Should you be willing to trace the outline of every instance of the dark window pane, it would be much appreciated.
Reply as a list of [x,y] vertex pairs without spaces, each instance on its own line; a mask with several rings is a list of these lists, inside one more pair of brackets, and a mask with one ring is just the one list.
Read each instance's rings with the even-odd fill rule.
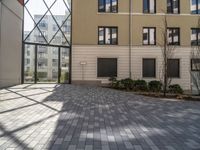
[[191,62],[191,70],[194,71],[200,71],[200,59],[192,59]]
[[167,33],[168,31],[168,44],[171,45],[180,45],[180,32],[179,28],[168,28]]
[[155,13],[155,0],[143,0],[143,12],[146,13]]
[[156,60],[154,59],[143,59],[143,77],[156,77]]
[[112,10],[110,11],[114,12],[117,12],[117,8],[118,4],[117,5],[117,0],[112,0]]
[[194,14],[200,14],[200,0],[191,0],[191,13]]
[[97,76],[100,77],[117,77],[117,58],[98,58],[98,62],[97,67],[98,65],[97,72]]
[[175,78],[179,78],[180,76],[180,66],[179,59],[168,59],[167,64],[167,73],[168,77]]
[[104,12],[105,10],[105,6],[104,8],[105,4],[105,2],[106,1],[102,0],[97,1],[99,2],[99,12]]

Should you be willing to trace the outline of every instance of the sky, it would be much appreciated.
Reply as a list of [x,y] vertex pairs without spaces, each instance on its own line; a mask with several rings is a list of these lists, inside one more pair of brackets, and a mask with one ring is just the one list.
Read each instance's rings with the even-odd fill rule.
[[[47,10],[47,8],[44,3],[43,0],[29,0],[27,4],[26,5],[27,8],[33,17],[35,16],[33,15],[44,15]],[[54,15],[65,15],[65,11],[67,10],[66,6],[64,4],[63,0],[57,0],[56,1],[56,3],[52,6],[51,11]],[[34,22],[32,20],[30,16],[26,10],[25,8],[24,10],[24,31],[30,31],[32,30],[34,26]],[[52,5],[55,0],[45,0],[45,1],[49,7]],[[68,0],[64,0],[68,5]],[[50,15],[49,11],[47,14],[48,15]]]

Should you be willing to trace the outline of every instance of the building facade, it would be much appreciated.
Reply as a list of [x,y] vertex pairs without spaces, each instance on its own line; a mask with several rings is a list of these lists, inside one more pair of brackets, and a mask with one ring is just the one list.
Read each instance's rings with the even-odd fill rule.
[[172,84],[180,84],[184,90],[191,90],[193,87],[191,76],[191,53],[200,43],[200,34],[198,26],[198,23],[200,11],[200,0],[128,0],[73,0],[72,9],[73,14],[72,25],[72,83],[93,83],[101,84],[108,83],[109,77],[115,76],[119,79],[131,77],[133,79],[143,79],[147,81],[163,79],[163,32],[166,29],[168,43],[169,47],[173,47],[173,55],[169,57],[168,64],[168,71]]
[[14,85],[22,83],[21,82],[21,71],[22,49],[22,32],[23,12],[23,6],[16,0],[8,1],[10,0],[0,0],[0,88]]

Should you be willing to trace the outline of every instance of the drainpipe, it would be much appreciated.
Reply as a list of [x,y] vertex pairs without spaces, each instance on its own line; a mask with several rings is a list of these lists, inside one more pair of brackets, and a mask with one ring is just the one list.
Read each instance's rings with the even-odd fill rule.
[[132,49],[132,0],[129,0],[129,78],[133,77],[132,76],[131,68],[132,70],[132,65],[131,62],[132,64],[132,60],[131,56],[132,52],[131,53]]

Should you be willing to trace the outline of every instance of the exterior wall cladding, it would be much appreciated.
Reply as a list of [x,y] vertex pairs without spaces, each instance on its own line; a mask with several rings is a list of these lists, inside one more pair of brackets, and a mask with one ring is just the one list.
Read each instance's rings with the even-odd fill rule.
[[[197,27],[198,23],[199,14],[192,14],[191,11],[192,8],[190,0],[180,0],[179,9],[179,13],[175,14],[163,13],[167,11],[167,0],[156,0],[156,13],[143,13],[143,0],[132,0],[132,7],[130,7],[130,0],[118,0],[118,12],[114,13],[98,12],[98,0],[73,0],[72,8],[73,12],[72,31],[72,83],[99,83],[101,84],[108,83],[108,77],[98,77],[97,72],[98,67],[97,62],[97,58],[117,58],[117,78],[120,79],[129,77],[130,73],[132,79],[143,79],[147,81],[154,80],[161,80],[162,76],[162,61],[163,63],[162,49],[158,44],[145,46],[143,43],[143,27],[156,27],[156,44],[162,39],[162,29],[164,25],[163,21],[166,16],[168,27],[173,27],[180,28],[180,45],[175,47],[173,58],[179,59],[180,63],[180,77],[172,79],[172,83],[181,85],[184,90],[191,90],[192,84],[190,74],[190,68],[191,52],[194,47],[191,47],[191,28]],[[118,27],[118,41],[117,45],[98,45],[98,28],[100,26],[113,26]],[[156,58],[156,74],[154,78],[144,78],[142,74],[143,58]],[[131,54],[129,53],[130,34],[131,36]],[[130,13],[130,8],[132,9],[131,16]],[[131,21],[131,31],[129,27]],[[131,65],[129,59],[131,55]]]

